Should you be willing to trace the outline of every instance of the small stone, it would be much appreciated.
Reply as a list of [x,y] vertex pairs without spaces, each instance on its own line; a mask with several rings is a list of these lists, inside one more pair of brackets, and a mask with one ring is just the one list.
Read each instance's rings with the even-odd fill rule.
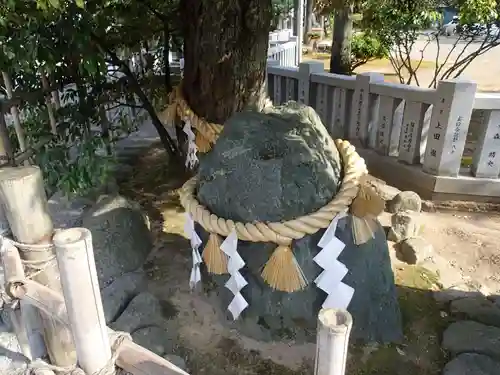
[[148,292],[143,292],[135,297],[128,305],[125,310],[111,326],[113,329],[133,333],[138,329],[146,325],[155,325],[155,323],[161,324],[162,318],[162,307],[160,301],[155,296]]
[[423,261],[431,256],[433,252],[433,248],[431,244],[421,237],[412,237],[414,238],[409,238],[397,244],[397,253],[398,259],[409,264],[415,264],[419,263]]
[[389,229],[388,238],[390,241],[399,242],[404,240],[408,238],[417,237],[421,230],[420,214],[416,212],[410,211],[401,211],[392,215],[391,220],[391,228]]
[[101,292],[106,323],[108,324],[117,319],[120,313],[124,310],[127,305],[139,292],[145,284],[146,279],[144,273],[141,271],[135,271],[123,275],[114,280],[111,284],[104,288]]
[[443,375],[496,375],[500,374],[500,362],[496,361],[489,357],[484,355],[471,353],[465,353],[458,356],[448,363],[443,370]]
[[403,191],[398,194],[387,204],[388,212],[392,213],[396,213],[402,211],[411,211],[420,212],[422,207],[422,202],[420,196],[416,193],[412,191]]
[[187,368],[185,360],[179,356],[173,354],[169,354],[164,357],[164,358],[171,363],[185,371],[187,371]]
[[464,314],[468,319],[492,326],[500,327],[500,308],[490,301],[485,297],[472,297],[470,298],[465,298],[456,300],[451,303],[450,309],[452,314]]
[[471,321],[460,321],[452,324],[447,328],[443,335],[442,347],[452,353],[452,355],[457,355],[463,353],[474,353],[483,354],[497,359],[500,358],[500,328],[494,327]]
[[166,353],[170,353],[174,348],[173,338],[168,336],[169,334],[166,329],[158,326],[149,326],[137,330],[131,335],[134,342],[160,356],[162,356]]

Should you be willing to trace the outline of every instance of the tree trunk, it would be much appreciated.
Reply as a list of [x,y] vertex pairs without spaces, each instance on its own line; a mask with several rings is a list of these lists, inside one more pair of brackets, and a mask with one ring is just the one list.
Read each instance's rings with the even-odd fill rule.
[[305,13],[305,23],[303,40],[304,40],[308,45],[310,40],[309,35],[312,31],[313,25],[313,10],[314,0],[306,0]]
[[185,35],[184,57],[185,61],[183,87],[185,98],[194,112],[209,121],[222,124],[235,112],[248,108],[262,109],[266,95],[265,88],[265,80],[268,44],[268,34],[270,29],[272,14],[270,0],[181,0],[181,9]]
[[353,8],[352,5],[335,11],[333,38],[330,68],[330,73],[343,74],[351,74],[351,42],[353,30],[353,21],[352,17],[353,13]]
[[293,4],[294,8],[292,23],[293,35],[297,36],[298,31],[297,26],[297,12],[299,5],[299,0],[293,0]]

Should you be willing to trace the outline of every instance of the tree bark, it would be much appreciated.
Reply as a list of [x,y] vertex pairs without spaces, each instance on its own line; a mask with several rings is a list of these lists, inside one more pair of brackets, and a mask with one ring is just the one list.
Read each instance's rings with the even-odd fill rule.
[[307,45],[309,42],[309,34],[311,33],[313,25],[313,10],[314,0],[306,0],[305,13],[305,24],[304,31],[303,40],[307,41]]
[[271,0],[182,0],[180,5],[184,28],[185,43],[184,50],[184,69],[183,92],[187,101],[194,112],[209,121],[222,124],[235,112],[250,108],[262,109],[266,95],[265,88],[265,80],[269,32],[272,19]]
[[351,44],[353,29],[353,21],[352,17],[353,13],[353,6],[351,5],[335,11],[333,38],[330,66],[330,72],[338,74],[351,74]]

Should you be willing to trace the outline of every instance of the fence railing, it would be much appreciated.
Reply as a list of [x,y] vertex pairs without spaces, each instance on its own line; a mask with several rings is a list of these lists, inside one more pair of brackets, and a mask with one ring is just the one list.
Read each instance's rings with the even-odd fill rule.
[[268,53],[268,57],[273,60],[278,61],[280,66],[289,67],[297,67],[296,55],[297,57],[296,48],[297,48],[296,37],[291,37],[288,41],[274,46],[269,48]]
[[[278,67],[279,62],[268,61],[268,92],[275,105],[292,99],[313,106],[332,136],[345,138],[357,145],[360,153],[365,157],[371,173],[400,188],[416,190],[427,199],[462,199],[500,201],[500,94],[476,93],[476,83],[462,80],[448,80],[440,82],[435,90],[385,82],[382,73],[362,73],[354,77],[326,73],[322,62],[306,62],[297,67]],[[482,110],[479,121],[471,121],[472,113]]]

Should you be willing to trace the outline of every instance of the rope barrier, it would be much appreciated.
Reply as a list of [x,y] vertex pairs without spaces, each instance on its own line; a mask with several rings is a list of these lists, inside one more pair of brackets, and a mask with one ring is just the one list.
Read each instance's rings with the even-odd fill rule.
[[328,227],[334,217],[340,212],[347,211],[358,193],[360,180],[367,172],[364,160],[356,153],[355,149],[349,142],[337,140],[336,145],[342,158],[345,170],[340,189],[334,198],[326,205],[315,212],[288,221],[267,223],[263,222],[242,223],[224,219],[212,214],[209,210],[199,203],[195,196],[195,190],[197,182],[197,177],[193,177],[184,184],[179,193],[181,203],[185,210],[192,215],[194,221],[198,222],[206,231],[223,236],[227,236],[235,229],[239,240],[257,242],[272,242],[280,245],[289,246],[292,241],[317,232]]

